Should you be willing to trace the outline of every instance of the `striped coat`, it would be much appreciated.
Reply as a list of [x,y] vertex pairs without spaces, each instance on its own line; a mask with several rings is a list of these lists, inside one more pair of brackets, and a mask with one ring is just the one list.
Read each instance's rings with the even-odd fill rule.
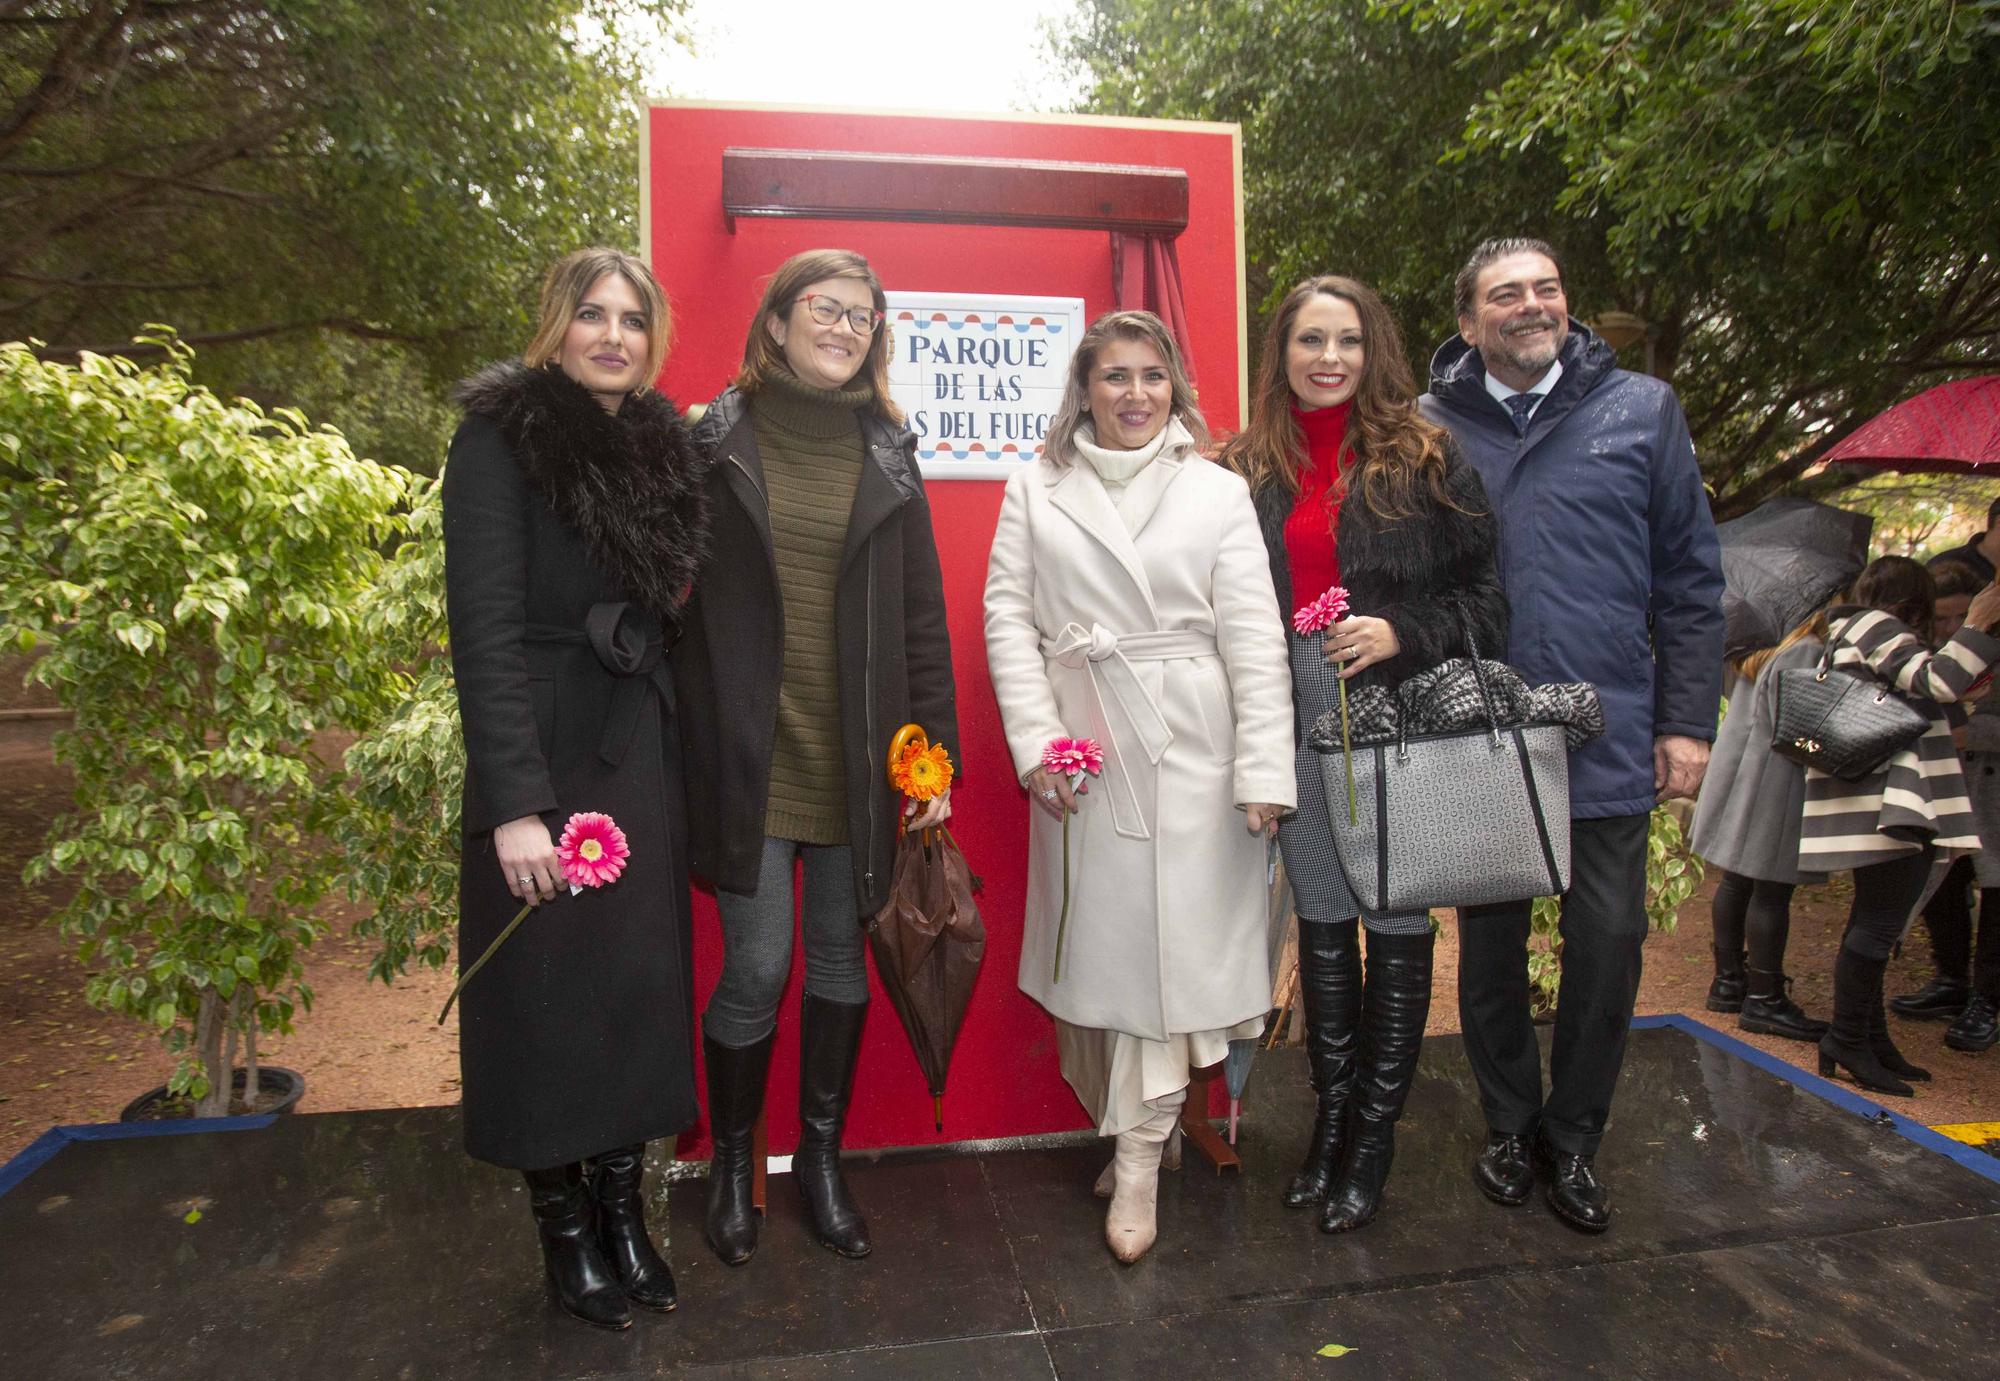
[[1809,767],[1798,863],[1802,871],[1823,873],[1865,866],[1933,844],[1943,857],[1971,852],[1980,844],[1952,731],[1966,717],[1956,702],[2000,655],[2000,641],[1968,625],[1934,653],[1904,624],[1882,610],[1837,610],[1829,631],[1833,666],[1891,685],[1931,719],[1917,743],[1892,757],[1886,767],[1860,781],[1848,782]]

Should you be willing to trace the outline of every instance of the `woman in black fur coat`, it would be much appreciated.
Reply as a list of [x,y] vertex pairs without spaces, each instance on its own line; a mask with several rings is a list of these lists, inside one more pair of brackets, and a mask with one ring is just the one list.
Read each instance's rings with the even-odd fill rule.
[[[544,282],[539,329],[520,362],[492,365],[455,391],[467,414],[453,441],[442,482],[450,642],[467,754],[460,889],[460,966],[481,954],[525,901],[538,908],[466,988],[459,1008],[465,1142],[471,1156],[525,1172],[551,1284],[563,1309],[591,1324],[626,1329],[632,1304],[665,1311],[675,1306],[674,1279],[648,1239],[639,1195],[645,1142],[674,1134],[695,1121],[686,810],[671,684],[663,659],[704,552],[707,527],[702,460],[671,402],[650,388],[668,349],[668,304],[645,264],[617,250],[592,248],[560,260]],[[604,812],[625,831],[631,858],[615,883],[574,893],[560,881],[555,837],[576,811]]]
[[[1362,1228],[1380,1207],[1393,1153],[1393,1132],[1414,1074],[1430,1001],[1433,937],[1428,914],[1362,915],[1335,852],[1318,754],[1306,744],[1306,730],[1335,700],[1337,678],[1391,686],[1470,649],[1497,656],[1507,643],[1507,609],[1496,569],[1497,526],[1479,476],[1458,457],[1449,434],[1422,417],[1394,322],[1374,291],[1351,279],[1325,275],[1298,284],[1279,305],[1266,335],[1248,427],[1228,444],[1222,457],[1251,483],[1281,608],[1288,615],[1339,583],[1350,592],[1350,614],[1320,638],[1290,633],[1297,740],[1298,811],[1281,824],[1279,838],[1299,917],[1299,965],[1318,1111],[1303,1165],[1284,1193],[1290,1207],[1319,1206],[1322,1231]],[[1364,984],[1356,916],[1370,934]]]

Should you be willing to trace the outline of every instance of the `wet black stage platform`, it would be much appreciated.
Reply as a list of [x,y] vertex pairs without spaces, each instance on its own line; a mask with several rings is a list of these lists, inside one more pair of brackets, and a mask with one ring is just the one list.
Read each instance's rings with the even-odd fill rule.
[[1406,1119],[1388,1207],[1367,1231],[1330,1239],[1277,1199],[1309,1112],[1300,1055],[1284,1051],[1259,1061],[1242,1129],[1243,1175],[1223,1179],[1195,1161],[1163,1179],[1160,1245],[1137,1267],[1120,1268],[1103,1248],[1092,1184],[1103,1148],[885,1156],[852,1171],[878,1243],[874,1258],[848,1263],[808,1242],[788,1177],[776,1177],[762,1249],[747,1268],[722,1268],[700,1242],[701,1181],[676,1183],[664,1214],[684,1305],[618,1336],[576,1326],[543,1302],[536,1249],[519,1181],[461,1156],[454,1112],[442,1109],[283,1117],[263,1129],[123,1139],[50,1139],[61,1148],[0,1196],[0,1358],[13,1378],[602,1378],[1197,1377],[1992,1377],[2000,1354],[2000,1164],[1909,1127],[1870,1120],[1857,1099],[1830,1100],[1778,1076],[1742,1047],[1669,1024],[1635,1032],[1614,1128],[1600,1162],[1614,1193],[1614,1228],[1598,1239],[1567,1231],[1538,1202],[1513,1212],[1486,1204],[1467,1177],[1482,1129],[1458,1040],[1431,1041]]

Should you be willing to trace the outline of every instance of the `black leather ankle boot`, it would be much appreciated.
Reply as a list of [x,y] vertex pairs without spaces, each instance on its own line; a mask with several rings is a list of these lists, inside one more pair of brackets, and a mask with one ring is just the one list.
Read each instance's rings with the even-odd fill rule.
[[1323,1232],[1344,1232],[1365,1226],[1379,1212],[1394,1153],[1394,1126],[1402,1111],[1414,1078],[1431,998],[1434,935],[1427,930],[1420,935],[1371,934],[1368,938],[1360,1049],[1354,1093],[1350,1103],[1348,1160],[1326,1202],[1319,1224]]
[[1307,1033],[1306,1044],[1317,1109],[1311,1135],[1299,1173],[1289,1183],[1282,1198],[1288,1207],[1304,1207],[1323,1200],[1339,1171],[1345,1141],[1347,1110],[1354,1079],[1362,999],[1362,974],[1357,935],[1358,921],[1322,922],[1301,919],[1299,926],[1299,971]]
[[593,1196],[596,1202],[598,1240],[602,1254],[632,1304],[662,1312],[674,1310],[677,1302],[675,1284],[670,1268],[652,1244],[646,1226],[641,1188],[644,1168],[644,1142],[596,1156],[592,1173]]
[[740,1048],[725,1046],[705,1035],[703,1045],[712,1144],[704,1237],[725,1265],[741,1265],[751,1259],[757,1245],[759,1221],[753,1202],[753,1155],[755,1127],[763,1106],[768,1071],[776,1031],[753,1045]]
[[568,1314],[597,1327],[618,1330],[631,1328],[632,1318],[625,1293],[604,1260],[594,1231],[592,1200],[583,1183],[580,1164],[572,1163],[558,1167],[522,1172],[529,1186],[531,1206],[538,1227],[548,1280],[557,1301]]
[[804,996],[799,1099],[801,1134],[791,1167],[807,1210],[810,1226],[818,1241],[845,1257],[866,1257],[872,1249],[867,1225],[848,1189],[840,1168],[841,1140],[868,1003],[845,1004],[828,1001],[809,993]]
[[1827,1033],[1827,1023],[1810,1018],[1789,995],[1790,979],[1783,974],[1748,969],[1748,990],[1741,1005],[1738,1025],[1741,1030],[1795,1040],[1816,1042]]
[[1708,1010],[1732,1014],[1740,1010],[1751,987],[1746,977],[1745,954],[1741,949],[1730,951],[1716,945],[1713,949],[1715,965],[1715,974],[1706,998],[1705,1006]]

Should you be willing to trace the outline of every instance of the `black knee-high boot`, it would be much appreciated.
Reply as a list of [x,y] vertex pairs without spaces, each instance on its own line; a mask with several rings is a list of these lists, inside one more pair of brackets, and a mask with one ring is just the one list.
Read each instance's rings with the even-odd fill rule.
[[1864,957],[1843,945],[1837,956],[1834,974],[1834,1009],[1829,1031],[1819,1042],[1819,1072],[1822,1077],[1834,1078],[1836,1066],[1847,1069],[1862,1088],[1903,1097],[1913,1096],[1914,1090],[1883,1065],[1871,1045],[1871,1032],[1882,998],[1886,961]]
[[672,1311],[678,1303],[672,1271],[656,1250],[646,1228],[642,1193],[644,1142],[601,1154],[593,1160],[592,1185],[597,1211],[597,1233],[601,1251],[631,1303],[660,1312]]
[[757,1244],[759,1222],[753,1202],[753,1155],[755,1127],[764,1102],[767,1077],[776,1031],[753,1045],[741,1048],[725,1046],[704,1035],[704,1049],[712,1152],[704,1236],[724,1264],[740,1265],[751,1259]]
[[531,1208],[537,1223],[548,1279],[560,1306],[571,1315],[594,1326],[621,1330],[631,1327],[632,1319],[625,1293],[605,1261],[596,1237],[592,1198],[585,1188],[580,1164],[574,1163],[523,1173],[529,1187]]
[[867,1225],[848,1189],[840,1168],[841,1141],[868,1003],[838,1004],[808,993],[804,996],[799,1107],[802,1133],[791,1165],[816,1239],[841,1255],[854,1258],[866,1257],[872,1249]]
[[1284,1191],[1284,1203],[1291,1207],[1303,1207],[1322,1201],[1338,1173],[1345,1141],[1347,1110],[1354,1079],[1362,996],[1362,975],[1355,920],[1324,922],[1300,919],[1298,961],[1307,1032],[1306,1044],[1317,1109],[1310,1139],[1301,1168]]
[[1370,934],[1363,999],[1361,1044],[1354,1093],[1351,1100],[1348,1160],[1333,1191],[1329,1194],[1319,1224],[1322,1231],[1343,1232],[1366,1226],[1379,1210],[1394,1154],[1394,1125],[1403,1110],[1414,1076],[1431,999],[1434,934],[1427,930],[1419,935]]

